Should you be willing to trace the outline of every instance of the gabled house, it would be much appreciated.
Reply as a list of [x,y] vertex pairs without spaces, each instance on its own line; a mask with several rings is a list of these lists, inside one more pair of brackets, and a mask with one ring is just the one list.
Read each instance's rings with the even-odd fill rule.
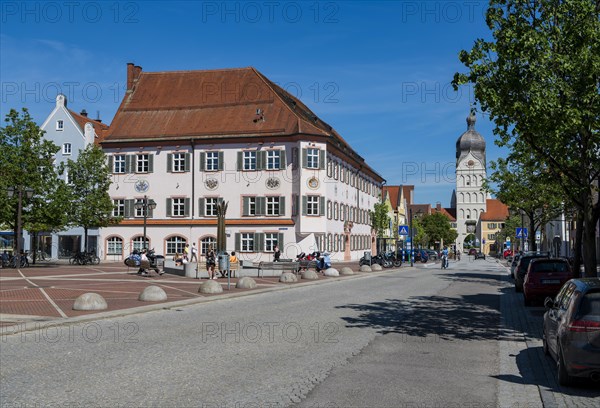
[[[55,162],[57,166],[70,160],[77,160],[80,150],[84,149],[91,143],[98,143],[103,139],[109,127],[99,119],[92,119],[88,117],[87,113],[84,109],[79,113],[67,108],[67,96],[60,94],[56,97],[55,107],[40,127],[45,133],[44,137],[59,146],[60,150],[55,157]],[[84,251],[84,230],[80,227],[76,227],[57,233],[43,232],[38,235],[37,249],[44,252],[46,256],[54,258],[67,258],[79,251]],[[91,228],[88,232],[88,251],[96,251],[98,242],[99,231]],[[68,183],[69,175],[66,171],[63,176]],[[27,243],[32,247],[31,243]]]
[[486,210],[481,214],[479,222],[480,224],[479,229],[481,232],[481,249],[484,254],[489,254],[494,255],[500,252],[501,254],[503,247],[503,242],[496,242],[496,235],[504,226],[504,224],[509,215],[508,207],[500,201],[496,199],[486,199]]
[[[253,68],[165,72],[143,72],[141,67],[127,64],[127,90],[108,132],[101,145],[107,156],[115,178],[110,193],[115,205],[114,215],[123,217],[121,224],[101,229],[102,258],[113,260],[122,259],[134,248],[143,246],[143,224],[147,225],[148,246],[167,256],[181,252],[186,244],[197,243],[201,253],[216,242],[217,202],[228,202],[226,217],[227,251],[235,250],[242,260],[271,260],[275,244],[282,249],[282,258],[293,258],[300,252],[329,251],[333,260],[359,259],[364,250],[372,250],[376,241],[371,233],[369,212],[380,199],[384,179],[329,125],[312,112],[308,107]],[[135,206],[144,198],[155,201],[157,207],[144,215],[143,207]]]

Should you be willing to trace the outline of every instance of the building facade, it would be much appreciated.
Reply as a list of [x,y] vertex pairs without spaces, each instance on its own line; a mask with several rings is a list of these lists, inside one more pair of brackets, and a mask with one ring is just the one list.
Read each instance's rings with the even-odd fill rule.
[[[380,199],[383,178],[364,161],[333,128],[319,118],[299,100],[286,92],[253,68],[201,71],[143,72],[141,67],[127,64],[127,91],[102,145],[113,171],[113,183],[109,192],[115,204],[114,216],[122,217],[122,223],[101,229],[101,256],[108,260],[121,260],[134,248],[143,246],[144,223],[149,246],[167,257],[183,251],[185,244],[196,243],[202,253],[216,242],[217,202],[228,202],[226,217],[226,243],[228,251],[236,250],[241,260],[271,260],[275,244],[282,250],[282,258],[295,258],[299,252],[328,251],[333,260],[355,260],[374,245],[368,213]],[[143,208],[135,205],[145,198],[156,202],[156,207],[145,214]]]
[[[90,144],[99,142],[109,127],[97,119],[88,118],[85,109],[79,114],[67,108],[67,99],[65,95],[59,94],[56,98],[55,107],[40,127],[45,133],[44,137],[57,145],[60,149],[55,157],[55,165],[65,164],[69,160],[76,161],[80,151],[84,149]],[[48,232],[40,232],[37,237],[37,247],[46,257],[57,258],[68,258],[77,252],[86,250],[85,245],[84,229],[80,227],[73,227],[67,230],[56,233]],[[99,233],[98,229],[89,229],[88,234],[88,251],[97,251]],[[32,237],[25,233],[26,250],[33,247]],[[62,177],[69,182],[69,174],[65,171]]]

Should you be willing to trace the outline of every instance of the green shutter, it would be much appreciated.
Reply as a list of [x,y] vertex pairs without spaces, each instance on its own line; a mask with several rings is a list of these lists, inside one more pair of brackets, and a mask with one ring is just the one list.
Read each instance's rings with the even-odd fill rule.
[[203,152],[200,153],[200,157],[199,170],[201,171],[205,171],[206,167],[206,154]]
[[135,200],[129,199],[127,200],[125,200],[125,204],[124,215],[125,218],[130,218],[134,216],[134,204]]
[[220,151],[218,153],[218,170],[221,171],[224,169],[224,152]]
[[282,252],[283,252],[284,246],[284,235],[283,233],[279,233],[278,236],[277,244]]
[[112,173],[114,172],[113,163],[114,157],[111,155],[109,156],[108,157],[108,166],[110,170],[111,174]]
[[[155,210],[151,209],[153,208],[147,207],[147,217],[149,218],[153,218],[153,211]],[[148,201],[150,200],[149,198]]]
[[280,216],[284,216],[285,214],[285,196],[280,196],[279,199],[279,214]]
[[185,198],[184,203],[184,215],[185,217],[189,217],[190,215],[190,198]]
[[249,214],[249,197],[242,197],[243,201],[243,207],[242,212],[243,210],[242,216],[248,216]]
[[325,214],[325,197],[321,196],[320,198],[319,196],[319,214],[320,216],[324,216]]
[[172,166],[173,158],[173,154],[169,154],[171,153],[167,154],[167,172],[172,172]]
[[255,252],[260,252],[264,251],[264,233],[255,233],[254,236],[254,244]]
[[241,234],[239,233],[235,233],[235,251],[241,251]]
[[153,172],[154,156],[153,154],[149,154],[148,157],[148,172],[151,173]]
[[205,199],[203,198],[199,198],[198,216],[203,217],[205,216]]
[[243,152],[237,152],[237,170],[242,170],[243,168]]
[[324,170],[325,168],[325,150],[321,150],[323,149],[319,150],[319,168],[320,170]]
[[264,151],[257,151],[256,154],[256,169],[258,170],[262,170],[266,168],[266,152]]
[[307,196],[302,196],[302,215],[307,215]]
[[171,198],[167,198],[166,201],[166,213],[167,217],[171,217],[172,215],[172,200]]
[[185,159],[184,168],[185,172],[189,172],[191,167],[191,155],[190,153],[186,153],[185,155]]
[[302,166],[302,168],[306,168],[307,166],[307,149],[303,148],[301,152],[302,156],[302,162],[301,160]]
[[136,156],[132,155],[125,155],[125,172],[128,173],[133,173],[133,166],[132,162],[135,161],[132,159]]
[[279,156],[280,164],[279,169],[285,169],[286,167],[286,157],[285,150],[280,150],[279,152]]
[[264,216],[266,213],[266,197],[256,197],[256,215],[259,215]]

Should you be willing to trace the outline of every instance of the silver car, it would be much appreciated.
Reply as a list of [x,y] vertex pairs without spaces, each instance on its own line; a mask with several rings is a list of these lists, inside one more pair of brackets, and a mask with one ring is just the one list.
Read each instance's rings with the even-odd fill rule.
[[600,384],[600,278],[583,278],[581,279],[572,279],[564,284],[555,298],[546,298],[545,304],[546,310],[543,323],[543,347],[545,354],[552,356],[557,363],[558,381],[560,385],[570,385],[576,377],[586,377]]

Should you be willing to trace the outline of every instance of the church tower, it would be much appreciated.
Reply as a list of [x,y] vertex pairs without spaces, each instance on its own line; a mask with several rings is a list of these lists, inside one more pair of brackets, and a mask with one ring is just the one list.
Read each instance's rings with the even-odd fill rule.
[[456,143],[456,215],[458,236],[456,242],[458,250],[463,251],[465,241],[473,241],[477,239],[481,242],[481,233],[478,229],[479,221],[481,214],[486,211],[486,194],[481,188],[486,175],[486,144],[484,139],[475,129],[476,116],[473,110],[467,118],[468,129],[458,139]]

